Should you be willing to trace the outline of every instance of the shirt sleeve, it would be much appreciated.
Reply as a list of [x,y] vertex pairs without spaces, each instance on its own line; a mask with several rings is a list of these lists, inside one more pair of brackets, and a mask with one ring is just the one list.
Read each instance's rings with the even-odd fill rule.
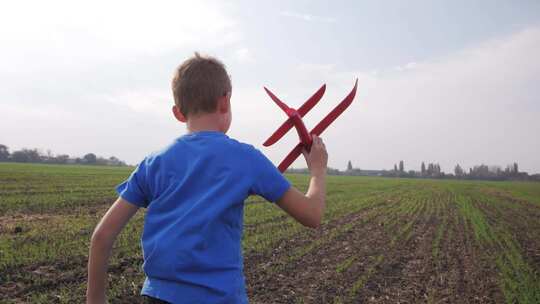
[[251,193],[259,195],[271,202],[275,202],[279,200],[291,186],[291,184],[263,153],[256,149],[255,150],[255,159],[253,164],[254,176],[254,182],[251,189]]
[[147,177],[146,162],[144,159],[135,169],[127,179],[116,187],[116,190],[119,196],[130,203],[139,207],[147,208],[149,200],[147,181]]

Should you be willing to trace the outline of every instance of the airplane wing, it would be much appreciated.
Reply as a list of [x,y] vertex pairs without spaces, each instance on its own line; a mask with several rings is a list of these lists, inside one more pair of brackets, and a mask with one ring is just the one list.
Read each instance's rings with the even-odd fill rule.
[[311,130],[310,134],[314,134],[319,135],[340,115],[344,112],[347,107],[351,104],[355,96],[357,88],[358,79],[356,79],[355,85],[349,94],[345,97],[343,101],[341,102]]
[[291,109],[276,96],[269,90],[265,87],[264,88],[264,89],[266,92],[277,105],[287,114]]
[[[298,114],[302,117],[310,111],[320,100],[325,92],[326,86],[325,84],[312,96],[297,110]],[[291,119],[287,119],[263,144],[265,146],[269,146],[273,144],[283,137],[294,125]],[[284,109],[280,104],[280,103],[284,104],[271,92],[265,88],[267,94],[277,103],[280,108]]]
[[297,110],[301,117],[305,117],[303,116],[308,113],[320,100],[324,94],[326,88],[326,84],[324,84]]

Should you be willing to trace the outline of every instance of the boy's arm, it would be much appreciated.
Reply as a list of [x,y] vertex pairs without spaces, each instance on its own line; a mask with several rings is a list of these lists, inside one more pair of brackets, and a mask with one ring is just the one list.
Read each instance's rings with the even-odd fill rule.
[[291,186],[277,203],[281,208],[302,224],[309,227],[316,228],[320,226],[325,207],[326,185],[325,179],[326,177],[328,155],[324,144],[320,138],[313,134],[313,143],[309,153],[303,152],[311,175],[309,187],[305,195],[295,188]]
[[106,213],[96,227],[92,235],[88,263],[87,303],[105,303],[105,291],[107,279],[107,275],[108,261],[113,244],[117,236],[129,220],[137,211],[139,207],[132,204],[119,197]]

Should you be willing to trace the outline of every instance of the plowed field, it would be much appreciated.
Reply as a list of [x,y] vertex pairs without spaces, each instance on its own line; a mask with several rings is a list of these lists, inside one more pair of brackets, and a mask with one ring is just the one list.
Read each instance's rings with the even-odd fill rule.
[[[481,182],[415,179],[396,179],[330,176],[328,180],[328,197],[324,223],[320,229],[314,230],[301,227],[279,209],[255,196],[246,201],[243,242],[246,280],[251,303],[540,303],[540,183],[510,182]],[[130,168],[0,164],[0,303],[82,303],[84,299],[88,244],[94,226],[115,198],[114,186],[128,176]],[[139,212],[121,235],[115,246],[111,260],[108,295],[111,303],[138,303],[143,278],[139,240],[145,212]],[[289,179],[300,189],[307,189],[308,176],[290,175]]]

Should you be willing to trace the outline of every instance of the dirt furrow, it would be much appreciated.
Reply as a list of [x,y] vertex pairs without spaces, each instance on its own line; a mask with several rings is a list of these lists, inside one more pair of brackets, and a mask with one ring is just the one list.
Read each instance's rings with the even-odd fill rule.
[[[336,266],[344,257],[355,253],[360,246],[366,246],[374,252],[378,250],[377,244],[370,244],[364,239],[354,239],[359,237],[358,231],[365,231],[365,236],[371,236],[373,229],[364,230],[364,225],[376,222],[375,218],[383,215],[380,211],[386,203],[381,202],[381,204],[371,208],[364,209],[356,213],[345,216],[324,226],[321,230],[309,233],[301,237],[286,240],[272,251],[272,255],[260,256],[247,256],[246,261],[246,267],[245,271],[248,287],[248,293],[252,303],[289,303],[295,299],[300,298],[307,302],[317,303],[317,299],[332,297],[326,294],[316,295],[313,290],[317,289],[318,285],[327,280],[335,273]],[[300,255],[294,254],[300,247],[300,252],[306,247],[312,249]],[[350,225],[342,233],[335,233],[344,225]],[[334,237],[329,241],[324,239],[330,235]],[[311,245],[318,242],[322,242],[315,247]]]
[[440,257],[436,264],[436,279],[432,282],[436,291],[435,297],[438,303],[504,303],[504,298],[498,280],[498,271],[493,260],[490,259],[489,253],[484,250],[475,238],[471,227],[459,213],[453,205],[449,209],[448,233],[441,243]]
[[384,254],[384,258],[381,263],[365,283],[365,287],[361,289],[357,295],[351,303],[363,302],[376,303],[416,303],[424,299],[427,294],[426,286],[428,268],[431,263],[431,257],[424,254],[431,254],[431,241],[435,232],[436,222],[435,224],[434,208],[431,208],[430,202],[421,202],[416,213],[404,218],[408,225],[409,232],[396,240],[393,246],[385,248]]

